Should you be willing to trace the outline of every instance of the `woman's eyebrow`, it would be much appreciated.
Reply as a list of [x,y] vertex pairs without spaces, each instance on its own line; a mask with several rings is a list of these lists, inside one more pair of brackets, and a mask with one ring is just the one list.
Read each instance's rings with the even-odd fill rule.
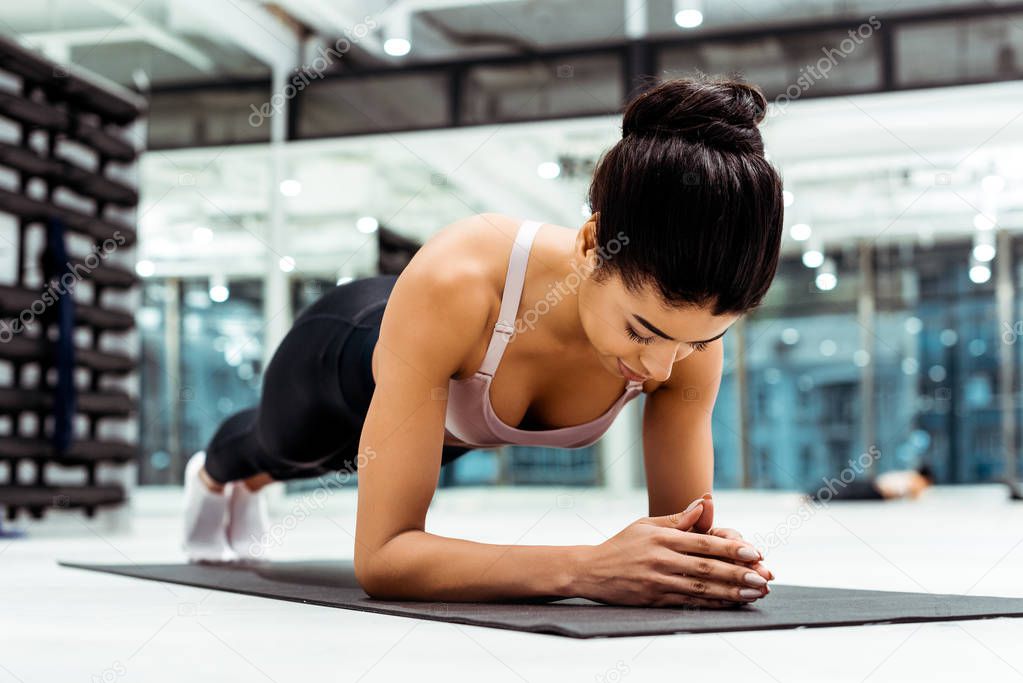
[[[650,331],[663,338],[672,341],[678,341],[668,335],[637,314],[633,313],[632,315],[644,326]],[[712,338],[706,340],[687,342],[689,344],[706,344],[722,337],[727,331],[727,327],[726,330]]]

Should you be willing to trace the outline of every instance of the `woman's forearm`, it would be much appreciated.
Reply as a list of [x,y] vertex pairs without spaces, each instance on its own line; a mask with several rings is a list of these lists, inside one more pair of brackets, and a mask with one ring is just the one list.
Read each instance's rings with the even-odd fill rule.
[[395,536],[369,557],[360,559],[357,565],[367,569],[358,576],[362,588],[372,597],[379,599],[457,601],[492,601],[522,598],[566,598],[575,596],[573,587],[578,579],[584,550],[592,546],[507,545],[482,543],[432,534],[414,529]]

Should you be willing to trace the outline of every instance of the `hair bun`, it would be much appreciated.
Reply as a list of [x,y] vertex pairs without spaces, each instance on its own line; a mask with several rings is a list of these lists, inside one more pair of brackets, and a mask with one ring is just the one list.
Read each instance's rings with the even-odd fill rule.
[[730,150],[763,152],[763,142],[757,127],[766,115],[767,101],[761,90],[753,84],[730,79],[710,78],[704,77],[667,80],[644,92],[631,101],[625,111],[622,124],[623,136],[665,134],[679,136],[689,141]]

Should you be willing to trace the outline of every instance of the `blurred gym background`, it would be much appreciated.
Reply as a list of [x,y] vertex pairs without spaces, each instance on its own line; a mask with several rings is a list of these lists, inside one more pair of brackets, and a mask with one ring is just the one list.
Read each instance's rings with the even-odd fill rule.
[[[31,510],[76,502],[89,509],[128,497],[136,487],[180,485],[186,457],[205,445],[221,418],[258,400],[262,369],[298,311],[337,282],[400,269],[434,231],[473,212],[497,212],[575,227],[590,214],[584,198],[595,160],[620,137],[620,110],[649,80],[700,72],[741,75],[762,87],[773,105],[762,128],[770,157],[784,175],[787,210],[782,264],[766,304],[725,337],[725,370],[713,420],[717,487],[806,490],[875,445],[878,472],[930,464],[939,484],[991,483],[1016,478],[1019,456],[1018,401],[1023,240],[1023,3],[923,1],[502,0],[48,0],[4,4],[0,167],[8,197],[0,207],[0,284],[14,291],[42,283],[47,211],[17,203],[19,193],[121,219],[138,237],[107,260],[122,280],[97,286],[95,306],[135,315],[119,327],[84,321],[90,332],[76,363],[86,389],[100,391],[111,374],[128,404],[94,414],[71,430],[97,448],[62,462],[46,401],[27,407],[17,392],[60,366],[49,357],[0,353],[0,380],[11,392],[0,417],[8,505]],[[594,447],[574,450],[510,447],[472,452],[442,471],[441,487],[556,485],[630,491],[642,488],[641,396]],[[25,499],[11,488],[56,485],[86,487],[118,481],[123,493],[78,500],[79,490]],[[49,124],[18,103],[52,106],[65,120]],[[31,166],[19,149],[53,161],[48,174]],[[119,158],[89,130],[130,146]],[[16,293],[0,301],[8,321],[21,311]],[[316,484],[291,481],[289,491]]]

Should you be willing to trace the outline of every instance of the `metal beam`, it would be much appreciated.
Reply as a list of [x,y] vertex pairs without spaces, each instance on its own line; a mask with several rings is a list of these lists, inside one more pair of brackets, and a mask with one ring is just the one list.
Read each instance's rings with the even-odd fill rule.
[[[860,374],[861,421],[860,432],[863,447],[850,457],[852,457],[876,447],[875,388],[875,377],[877,372],[875,331],[876,323],[876,285],[874,271],[874,253],[872,241],[862,240],[858,243],[859,288],[857,295],[857,320],[860,327],[859,347],[868,353],[867,363],[861,367]],[[872,459],[866,469],[866,477],[875,477]]]
[[[402,10],[412,12],[440,10],[458,7],[479,7],[482,3],[478,0],[397,0],[381,14],[386,14],[393,11]],[[498,5],[513,2],[519,2],[522,0],[487,0],[487,5]]]
[[[207,55],[173,33],[166,28],[146,18],[136,10],[138,6],[133,7],[116,0],[88,0],[91,4],[110,14],[121,24],[134,28],[145,41],[181,59],[202,72],[211,73],[215,71],[215,63]],[[106,38],[101,38],[99,42],[106,42]]]
[[57,44],[70,47],[81,45],[94,45],[100,43],[112,44],[145,40],[142,34],[137,28],[130,26],[119,26],[111,29],[107,28],[33,32],[20,34],[19,39],[31,45],[37,45],[41,47],[51,44]]
[[382,44],[377,36],[367,28],[365,35],[353,35],[355,28],[366,23],[366,14],[357,12],[355,8],[339,0],[329,3],[324,0],[277,0],[277,4],[294,19],[308,26],[316,33],[327,38],[339,38],[343,36],[350,41],[352,45],[367,52],[377,59],[395,60],[384,52]]
[[219,37],[236,46],[270,67],[289,72],[298,66],[301,55],[301,43],[296,33],[279,18],[260,5],[244,0],[223,0],[215,2],[208,0],[175,0],[170,6],[172,13],[170,25],[192,23],[198,20],[208,30],[210,37]]
[[1004,462],[1003,477],[1014,486],[1018,478],[1017,463],[1017,425],[1016,356],[1017,352],[1015,343],[1005,343],[1007,331],[1011,342],[1014,338],[1016,326],[1014,312],[1016,305],[1016,289],[1014,281],[1013,263],[1015,259],[1011,235],[1007,229],[1001,227],[997,232],[995,291],[999,338],[1004,341],[999,346],[999,363],[998,394],[1001,417],[1001,443]]

